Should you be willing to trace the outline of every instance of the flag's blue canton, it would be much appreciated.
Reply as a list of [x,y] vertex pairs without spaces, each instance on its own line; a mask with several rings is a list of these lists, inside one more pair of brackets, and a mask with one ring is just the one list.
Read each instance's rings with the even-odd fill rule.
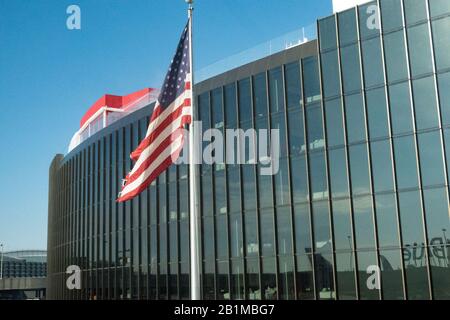
[[186,75],[190,73],[189,44],[189,39],[188,24],[183,31],[175,56],[172,61],[165,79],[158,101],[163,109],[167,107],[179,96],[184,92],[185,88]]

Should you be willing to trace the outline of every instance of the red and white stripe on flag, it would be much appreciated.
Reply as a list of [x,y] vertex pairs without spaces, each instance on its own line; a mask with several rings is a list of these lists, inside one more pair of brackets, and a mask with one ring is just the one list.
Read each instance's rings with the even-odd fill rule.
[[192,76],[190,68],[189,55],[189,42],[187,26],[184,31],[177,51],[168,72],[160,95],[157,101],[144,139],[130,156],[135,162],[134,166],[125,179],[125,183],[118,197],[117,202],[124,202],[137,196],[143,191],[163,172],[178,159],[183,148],[184,142],[184,126],[191,123],[192,85]]

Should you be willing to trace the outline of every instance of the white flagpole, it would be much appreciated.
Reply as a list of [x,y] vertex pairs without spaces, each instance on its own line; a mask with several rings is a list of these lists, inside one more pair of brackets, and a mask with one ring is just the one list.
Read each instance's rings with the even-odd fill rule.
[[198,175],[197,159],[198,155],[195,127],[194,123],[197,119],[197,114],[194,90],[194,77],[193,54],[192,24],[193,14],[193,0],[186,0],[189,6],[188,10],[189,26],[189,41],[191,77],[191,90],[192,94],[191,105],[191,123],[189,133],[189,161],[190,183],[190,266],[190,276],[191,300],[201,300],[200,281],[200,243],[199,220]]

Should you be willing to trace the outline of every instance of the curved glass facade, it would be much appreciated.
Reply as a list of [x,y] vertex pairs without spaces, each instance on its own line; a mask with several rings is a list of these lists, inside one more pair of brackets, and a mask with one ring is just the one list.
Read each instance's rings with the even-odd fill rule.
[[[198,111],[204,129],[251,128],[280,128],[280,171],[274,176],[261,176],[258,165],[201,165],[202,295],[204,299],[450,299],[450,238],[448,174],[450,139],[450,65],[447,34],[450,30],[450,7],[446,1],[425,1],[379,0],[318,20],[319,39],[254,62],[196,85]],[[57,155],[50,169],[49,238],[49,299],[189,299],[189,241],[188,170],[185,165],[173,166],[137,198],[124,204],[115,203],[123,176],[131,169],[129,155],[145,133],[152,106],[147,106],[96,134],[66,156]],[[82,290],[67,290],[65,268],[77,264],[82,270]],[[379,286],[373,275],[379,269]]]

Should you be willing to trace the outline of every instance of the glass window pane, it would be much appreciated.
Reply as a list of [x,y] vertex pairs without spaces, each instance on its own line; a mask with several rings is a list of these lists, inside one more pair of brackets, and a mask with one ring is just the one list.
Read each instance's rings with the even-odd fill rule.
[[379,8],[376,1],[373,1],[366,4],[359,6],[359,17],[360,35],[361,39],[365,39],[374,36],[379,35],[380,31]]
[[434,17],[450,13],[450,2],[446,0],[433,0],[429,2],[430,8],[431,16]]
[[306,111],[308,134],[308,142],[310,150],[319,149],[323,149],[325,143],[324,138],[321,105],[315,105],[307,107]]
[[230,222],[230,234],[229,232],[230,240],[230,246],[231,256],[234,257],[241,257],[243,256],[242,233],[242,229],[241,216],[238,214],[233,214],[229,216]]
[[380,259],[381,275],[383,299],[390,300],[404,300],[403,286],[402,273],[401,250],[380,250]]
[[276,209],[277,227],[277,231],[278,255],[293,255],[292,246],[292,231],[291,212],[290,207],[284,207]]
[[241,182],[240,184],[239,170],[240,169],[236,168],[231,169],[231,168],[227,170],[228,176],[228,188],[229,204],[230,208],[229,209],[231,213],[240,211],[241,210],[240,201],[241,201],[240,190]]
[[338,14],[339,34],[339,41],[341,46],[357,41],[357,30],[356,11],[355,9],[351,9],[345,11]]
[[311,191],[313,200],[318,200],[323,199],[328,197],[327,181],[326,168],[325,158],[323,152],[315,153],[310,155],[310,169]]
[[311,253],[312,248],[311,247],[312,242],[310,224],[310,219],[309,204],[305,204],[301,205],[296,205],[294,208],[295,230],[296,254],[299,255]]
[[252,165],[242,165],[242,176],[243,194],[245,194],[244,201],[244,210],[256,209],[256,188],[255,171],[255,167]]
[[[222,300],[230,300],[229,276],[229,266],[228,262],[221,262],[217,264],[216,286],[217,288],[217,299]],[[186,281],[190,281],[187,278]]]
[[406,0],[408,1],[404,1],[405,12],[405,16],[407,25],[410,25],[427,19],[427,11],[426,4],[427,0]]
[[413,91],[415,114],[416,122],[418,130],[436,127],[438,127],[438,118],[434,77],[429,77],[413,81]]
[[261,242],[261,246],[262,256],[273,256],[275,252],[274,247],[275,236],[274,231],[274,216],[273,209],[266,209],[261,211],[260,218]]
[[429,244],[431,247],[429,251],[434,295],[435,299],[450,299],[450,276],[450,266],[448,260],[448,256],[450,252],[450,239],[448,238],[447,231],[450,230],[449,207],[448,197],[446,188],[424,190],[425,211],[426,215]]
[[247,283],[246,292],[246,298],[249,300],[261,300],[261,293],[259,281],[259,272],[260,274],[259,265],[259,261],[256,259],[246,259],[246,285]]
[[330,185],[332,196],[334,198],[347,197],[349,194],[348,178],[347,171],[346,154],[345,149],[338,149],[334,150],[330,150],[328,154],[329,158],[330,178]]
[[403,192],[399,193],[399,203],[400,217],[401,227],[403,242],[403,246],[407,248],[415,246],[415,244],[420,246],[425,244],[424,233],[422,218],[422,208],[421,204],[419,191],[412,191],[408,192]]
[[336,24],[334,15],[319,21],[319,32],[320,36],[319,37],[321,50],[325,50],[329,49],[334,48],[337,46],[336,34]]
[[293,259],[292,255],[287,257],[280,257],[279,260],[279,269],[278,267],[279,272],[278,276],[279,284],[279,300],[291,300],[295,298],[294,277],[293,271],[294,271]]
[[332,252],[332,243],[330,231],[330,218],[329,213],[328,202],[321,201],[323,202],[313,202],[312,207],[312,214],[314,233],[314,248],[316,252]]
[[244,285],[245,283],[244,278],[244,274],[243,261],[239,259],[235,260],[231,260],[231,289],[232,299],[238,300],[242,300],[245,298],[244,295]]
[[421,169],[422,183],[423,187],[432,185],[443,184],[445,183],[445,176],[443,162],[442,147],[442,143],[439,130],[433,132],[420,134],[418,137],[420,165]]
[[261,274],[261,285],[263,290],[263,294],[262,298],[265,300],[277,300],[277,291],[276,277],[277,279],[276,270],[276,258],[263,258],[261,262],[262,267]]
[[321,99],[320,90],[320,82],[319,75],[318,62],[316,57],[310,57],[303,59],[303,66],[304,88],[304,92],[306,100],[306,103],[312,103]]
[[438,74],[438,84],[439,92],[440,106],[442,117],[442,121],[443,125],[449,125],[450,123],[450,90],[447,89],[450,88],[450,72],[442,74]]
[[214,232],[213,217],[206,217],[203,219],[202,228],[203,252],[203,255],[204,259],[214,259]]
[[448,54],[450,51],[450,43],[448,40],[448,30],[450,30],[450,17],[438,20],[432,22],[433,38],[435,55],[437,70],[441,70],[445,69],[450,68],[450,55]]
[[[259,204],[260,208],[273,207],[273,195],[272,180],[272,176],[268,175],[258,175],[258,183],[259,189],[258,187],[259,197]],[[284,188],[282,191],[287,192]],[[283,184],[282,188],[286,187]],[[286,172],[286,168],[282,168],[285,170]]]
[[291,164],[292,185],[293,199],[294,203],[302,202],[307,201],[308,197],[307,179],[306,170],[306,160],[302,155],[301,157],[293,158],[292,157]]
[[253,77],[254,104],[255,106],[255,117],[265,117],[267,114],[267,103],[266,80],[266,76],[265,72],[263,72]]
[[352,191],[353,195],[365,194],[370,193],[370,182],[368,165],[367,144],[363,144],[349,147],[350,161],[350,175],[351,179]]
[[417,26],[408,28],[408,43],[410,60],[411,70],[411,74],[413,78],[419,75],[430,73],[433,71],[432,59],[430,45],[430,36],[429,31],[428,24],[424,24]]
[[258,241],[257,236],[258,232],[256,220],[256,213],[255,211],[246,212],[246,214],[244,215],[245,227],[246,253],[247,256],[252,256],[257,255],[259,251],[258,246]]
[[322,70],[323,84],[323,91],[325,98],[331,97],[339,95],[340,90],[339,68],[337,50],[333,50],[333,51],[325,53],[321,55]]
[[[429,245],[434,246],[442,247],[443,244],[447,243],[449,239],[446,231],[450,231],[450,222],[449,203],[446,188],[439,188],[437,189],[429,189],[424,191],[425,212],[426,216]],[[445,259],[442,256],[437,259]]]
[[222,92],[222,88],[214,89],[211,93],[211,107],[212,111],[213,125],[212,127],[216,128],[220,128],[224,126],[223,117],[223,111]]
[[303,111],[301,110],[297,110],[295,111],[289,111],[288,115],[289,133],[289,141],[290,155],[295,155],[300,154],[306,152],[306,147],[304,130]]
[[381,41],[379,37],[371,39],[362,42],[362,50],[364,73],[365,87],[370,87],[384,83],[384,69],[381,51]]
[[379,300],[379,290],[375,289],[369,289],[367,283],[373,283],[369,277],[373,275],[373,272],[367,272],[368,268],[372,266],[378,266],[377,255],[375,251],[371,251],[367,252],[357,252],[358,267],[358,271],[359,285],[360,294],[359,298],[362,300]]
[[296,260],[297,260],[296,266],[297,268],[296,272],[297,298],[300,300],[310,300],[314,299],[314,286],[312,266],[312,259],[311,255],[303,255],[301,256],[297,256]]
[[344,130],[343,126],[342,105],[341,98],[336,100],[328,101],[325,104],[325,109],[327,132],[327,142],[329,147],[333,146],[344,145]]
[[367,91],[366,96],[367,110],[368,114],[369,130],[369,135],[370,139],[374,139],[383,137],[387,137],[389,135],[387,110],[386,95],[384,86],[383,88]]
[[344,253],[336,253],[337,288],[339,300],[356,300],[356,295],[355,270],[355,261],[353,252],[349,251]]
[[394,139],[394,155],[396,169],[397,185],[397,189],[416,188],[418,185],[417,161],[415,145],[414,138],[410,136],[403,137]]
[[217,252],[217,256],[216,254],[217,259],[224,259],[228,258],[228,240],[227,236],[228,232],[227,223],[227,215],[223,214],[222,214],[215,216],[216,220],[215,222],[216,234],[216,239],[217,243],[216,246]]
[[393,134],[399,134],[412,132],[413,128],[412,119],[412,113],[410,91],[409,82],[406,82],[395,85],[389,87],[389,97],[390,101],[391,121]]
[[341,59],[343,83],[344,93],[348,93],[362,89],[361,88],[361,75],[359,55],[358,45],[355,44],[347,47],[341,48]]
[[301,82],[300,77],[300,66],[298,62],[294,62],[286,65],[285,67],[286,89],[286,95],[287,105],[288,109],[293,108],[297,108],[303,105],[302,96]]
[[393,170],[393,166],[390,141],[388,140],[371,143],[372,167],[372,173],[374,188],[374,192],[392,191],[394,188]]
[[403,26],[402,9],[402,0],[380,0],[381,8],[382,20],[383,28],[383,32],[399,28]]
[[315,271],[316,293],[317,299],[322,300],[330,300],[335,299],[335,294],[333,276],[333,263],[332,254],[315,254],[314,256],[315,264],[314,262]]
[[354,221],[354,225],[356,238],[356,249],[371,248],[369,249],[375,248],[374,225],[373,211],[371,197],[364,197],[360,198],[353,198]]
[[352,237],[351,216],[350,201],[347,199],[344,200],[336,200],[332,202],[333,225],[334,231],[335,251],[353,251]]
[[406,52],[405,43],[404,32],[405,31],[401,30],[390,34],[384,35],[384,45],[386,65],[387,74],[387,78],[390,83],[408,78],[408,67],[406,57]]
[[289,183],[288,164],[288,159],[279,159],[279,169],[274,177],[275,195],[275,202],[277,206],[285,205],[290,203]]
[[348,139],[348,143],[353,143],[367,140],[366,139],[365,114],[363,101],[360,93],[355,95],[347,96],[345,98],[345,104],[346,122]]
[[239,90],[238,89],[239,100],[238,98],[239,104],[239,113],[240,121],[241,123],[252,119],[252,111],[250,91],[250,79],[248,78],[242,80],[238,82],[238,86]]
[[281,67],[278,67],[269,71],[269,79],[270,105],[270,109],[271,113],[278,112],[284,110],[284,101],[283,86],[282,71]]
[[237,113],[236,104],[236,86],[234,83],[226,86],[225,87],[225,93],[224,93],[226,121],[226,126],[232,128],[236,126]]
[[381,195],[375,195],[375,206],[377,223],[378,235],[379,247],[394,247],[399,248],[400,246],[398,228],[398,223],[396,205],[396,197],[392,194],[386,194]]
[[287,135],[285,113],[283,112],[284,113],[279,113],[271,116],[271,130],[275,129],[279,130],[279,147],[280,155],[282,156],[286,156],[287,154],[287,140],[286,133]]

